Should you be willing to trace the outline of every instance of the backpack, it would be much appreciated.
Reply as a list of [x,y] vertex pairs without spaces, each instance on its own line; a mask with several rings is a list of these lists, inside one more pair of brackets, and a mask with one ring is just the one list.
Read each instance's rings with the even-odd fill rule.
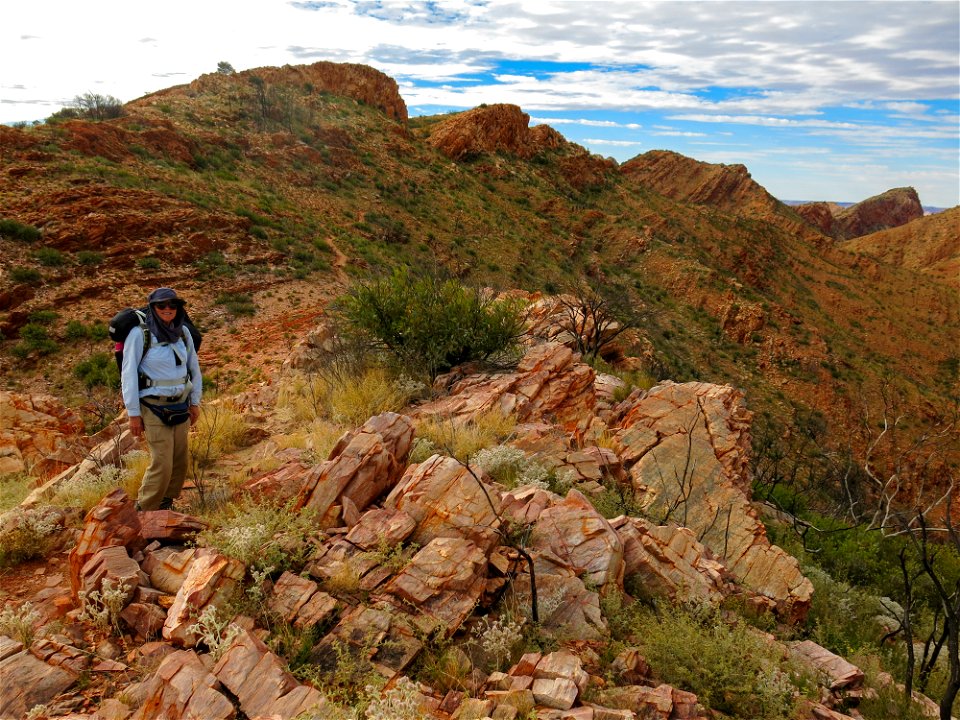
[[[114,343],[114,354],[118,369],[122,371],[122,364],[124,343],[131,330],[138,326],[144,334],[144,354],[148,350],[152,341],[152,335],[146,328],[146,314],[149,310],[148,306],[139,309],[125,308],[119,312],[111,319],[108,329],[108,335]],[[184,319],[183,328],[190,333],[195,350],[199,350],[202,342],[202,335],[192,322],[184,309]],[[146,386],[146,378],[141,374],[140,381],[141,389]]]

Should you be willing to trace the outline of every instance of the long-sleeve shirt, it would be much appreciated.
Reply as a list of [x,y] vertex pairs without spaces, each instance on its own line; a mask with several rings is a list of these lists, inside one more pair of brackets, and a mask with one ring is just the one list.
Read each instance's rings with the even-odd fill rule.
[[[144,331],[139,327],[134,327],[125,339],[121,372],[121,393],[129,417],[140,417],[140,398],[145,396],[178,397],[184,392],[185,383],[140,389],[138,372],[142,372],[150,379],[156,381],[180,380],[188,375],[192,386],[189,396],[190,405],[199,405],[202,394],[202,377],[197,356],[190,333],[184,332],[187,342],[180,338],[176,343],[162,344],[155,335],[151,337],[150,347],[144,355]],[[176,365],[176,350],[185,360],[185,364]]]

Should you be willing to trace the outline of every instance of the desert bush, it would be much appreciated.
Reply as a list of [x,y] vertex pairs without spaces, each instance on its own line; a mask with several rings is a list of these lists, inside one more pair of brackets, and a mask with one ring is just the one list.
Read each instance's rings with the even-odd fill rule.
[[422,720],[425,716],[421,707],[422,696],[415,683],[406,676],[402,676],[391,688],[380,694],[374,686],[367,686],[366,691],[372,696],[364,712],[364,717],[368,720]]
[[256,306],[252,298],[249,294],[243,293],[232,292],[230,293],[222,293],[216,296],[215,303],[224,306],[233,316],[253,316],[256,312]]
[[620,607],[619,612],[607,614],[612,637],[635,644],[663,681],[696,694],[703,705],[733,717],[760,720],[792,717],[799,691],[812,692],[815,684],[804,671],[783,659],[782,646],[771,643],[762,634],[745,624],[727,624],[719,611],[709,607],[667,607],[655,613],[634,603]]
[[120,117],[125,113],[122,101],[110,95],[102,95],[98,93],[87,92],[83,94],[75,96],[70,104],[82,118],[98,121]]
[[97,266],[103,263],[105,257],[103,253],[97,251],[81,250],[76,254],[76,258],[79,264],[83,266]]
[[39,282],[42,278],[40,271],[29,267],[17,266],[11,268],[9,272],[11,280],[20,283],[34,283]]
[[498,445],[493,447],[481,449],[471,459],[471,464],[480,467],[494,480],[510,489],[522,486],[533,486],[563,494],[569,489],[571,482],[565,469],[549,470],[541,463],[518,448],[506,445]]
[[212,525],[198,537],[198,545],[215,548],[223,554],[237,559],[253,570],[262,570],[269,568],[277,572],[297,567],[305,561],[311,550],[310,540],[314,527],[314,518],[312,513],[305,511],[295,511],[290,505],[280,506],[248,499],[230,505],[211,519]]
[[19,641],[27,648],[31,645],[35,636],[34,626],[41,620],[41,614],[33,608],[32,603],[27,602],[19,606],[6,606],[0,613],[0,634]]
[[118,487],[122,487],[130,497],[136,497],[139,480],[120,468],[113,466],[105,466],[96,473],[88,472],[76,475],[60,485],[56,492],[50,500],[51,505],[61,507],[75,507],[87,512],[100,502],[107,494]]
[[339,301],[343,316],[351,329],[365,335],[375,347],[384,349],[418,372],[428,374],[431,378],[461,363],[507,358],[516,347],[524,326],[519,305],[512,301],[497,301],[482,289],[467,287],[455,280],[444,280],[431,276],[416,278],[406,271],[398,270],[389,277],[370,284],[359,284]]
[[201,509],[205,507],[208,501],[213,499],[208,474],[219,458],[241,446],[246,435],[246,427],[241,414],[233,404],[220,402],[213,402],[202,406],[199,418],[193,429],[189,451],[189,471],[198,495]]
[[523,641],[523,626],[522,617],[519,621],[507,616],[492,619],[488,616],[480,619],[472,629],[471,633],[479,651],[483,663],[493,671],[504,670],[510,665],[515,654],[520,648]]
[[61,251],[51,247],[44,247],[36,250],[33,254],[33,258],[40,264],[46,267],[59,267],[65,265],[67,258]]
[[40,230],[33,226],[12,219],[0,218],[0,237],[5,237],[14,240],[18,240],[26,242],[32,242],[40,239],[42,234]]
[[86,388],[91,389],[99,386],[109,388],[118,389],[120,385],[120,375],[113,355],[109,353],[95,353],[86,359],[81,361],[74,366],[73,374]]
[[153,257],[144,257],[138,259],[136,263],[139,268],[147,270],[159,269],[161,266],[161,262],[159,258]]
[[21,341],[10,350],[14,355],[22,359],[33,353],[43,356],[57,352],[60,346],[51,338],[46,327],[42,323],[31,322],[20,328],[20,335]]
[[503,414],[499,409],[493,409],[478,415],[471,420],[463,422],[437,417],[431,417],[420,421],[417,427],[417,439],[411,459],[412,462],[421,462],[434,453],[447,454],[465,463],[479,451],[504,441],[511,435],[516,426],[516,416]]
[[15,508],[11,517],[5,519],[4,527],[0,534],[0,568],[12,566],[30,559],[45,556],[51,546],[53,537],[60,525],[60,519],[48,508],[33,508],[29,509]]

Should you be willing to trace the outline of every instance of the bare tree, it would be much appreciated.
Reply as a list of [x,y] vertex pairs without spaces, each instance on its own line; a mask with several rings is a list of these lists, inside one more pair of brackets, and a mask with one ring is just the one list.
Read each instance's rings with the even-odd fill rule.
[[124,112],[122,101],[110,95],[103,95],[96,93],[88,92],[74,97],[71,105],[77,109],[85,118],[97,121],[121,117]]
[[571,335],[578,351],[586,358],[596,359],[618,337],[628,330],[639,326],[642,318],[635,305],[631,303],[625,288],[614,286],[594,286],[581,279],[574,284],[569,293],[557,297],[563,311],[562,327]]

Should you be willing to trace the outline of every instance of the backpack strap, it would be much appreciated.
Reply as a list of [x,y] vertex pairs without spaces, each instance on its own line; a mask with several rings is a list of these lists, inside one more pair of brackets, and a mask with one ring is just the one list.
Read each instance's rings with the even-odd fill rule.
[[[188,374],[180,378],[169,380],[155,380],[150,378],[138,369],[139,388],[142,389],[153,387],[170,387],[182,385],[186,385],[190,379]],[[135,310],[139,321],[139,326],[143,334],[143,357],[150,348],[152,341],[152,334],[146,324],[146,314],[140,310]],[[180,357],[180,355],[174,350],[178,365],[185,363],[185,359]],[[183,328],[182,333],[186,335],[186,328]],[[183,339],[186,346],[187,338],[184,336]]]

